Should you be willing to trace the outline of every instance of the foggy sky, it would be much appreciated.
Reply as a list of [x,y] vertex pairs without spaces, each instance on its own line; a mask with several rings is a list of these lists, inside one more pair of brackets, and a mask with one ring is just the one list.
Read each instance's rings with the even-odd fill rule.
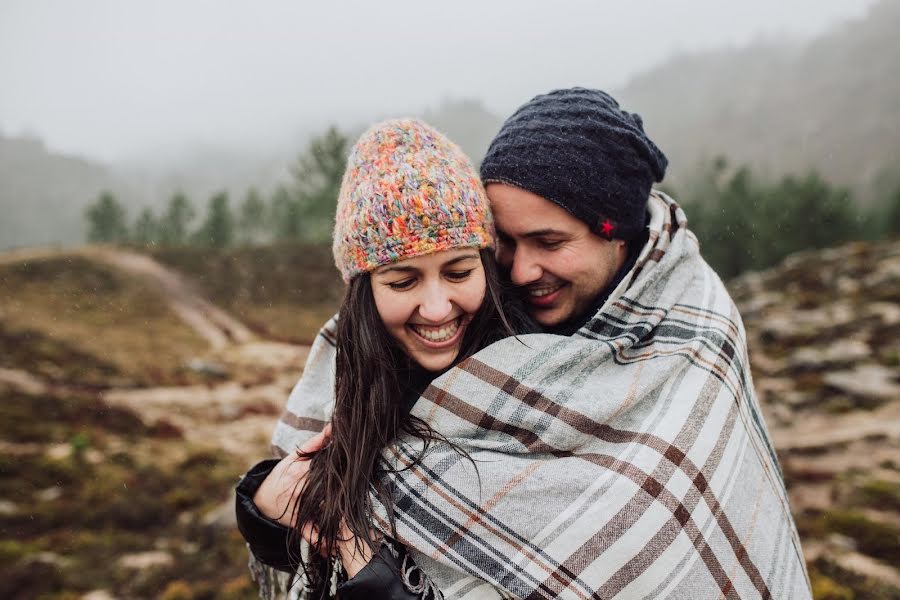
[[8,135],[28,132],[44,139],[54,149],[109,161],[182,150],[192,146],[238,145],[254,149],[284,142],[332,122],[353,125],[390,115],[419,112],[448,98],[478,98],[503,117],[536,93],[576,85],[613,89],[676,53],[743,45],[760,38],[809,37],[843,20],[863,15],[874,0],[683,0],[585,1],[563,0],[335,1],[113,0],[0,0],[0,132]]

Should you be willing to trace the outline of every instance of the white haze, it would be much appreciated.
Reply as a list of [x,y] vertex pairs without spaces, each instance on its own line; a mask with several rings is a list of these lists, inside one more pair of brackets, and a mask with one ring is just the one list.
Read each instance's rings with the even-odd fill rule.
[[735,2],[721,0],[549,1],[545,0],[423,2],[410,0],[375,2],[359,0],[312,3],[304,0],[238,1],[0,0],[0,132],[8,135],[33,134],[55,149],[108,161],[184,155],[201,147],[263,152],[287,146],[333,122],[351,127],[388,114],[420,113],[448,98],[477,98],[502,116],[535,94],[557,87],[576,85],[615,89],[638,73],[676,54],[718,47],[741,46],[762,38],[809,37],[841,21],[863,15],[874,0],[762,0]]

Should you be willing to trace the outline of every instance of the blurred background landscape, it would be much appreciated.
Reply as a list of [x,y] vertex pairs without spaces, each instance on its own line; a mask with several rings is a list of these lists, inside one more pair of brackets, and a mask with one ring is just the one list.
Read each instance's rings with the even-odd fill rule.
[[382,118],[415,114],[443,130],[478,162],[505,117],[534,94],[574,85],[608,89],[627,110],[641,113],[648,133],[671,159],[663,188],[684,206],[705,256],[727,283],[746,322],[756,386],[785,472],[817,599],[900,599],[900,37],[900,1],[823,2],[685,3],[678,7],[561,1],[555,10],[535,1],[427,8],[406,1],[383,6],[353,2],[340,9],[273,2],[255,6],[207,2],[135,4],[0,1],[0,598],[163,598],[167,600],[257,597],[246,570],[246,550],[234,526],[231,490],[245,469],[268,454],[268,438],[319,326],[336,310],[343,290],[329,247],[334,202],[350,144],[366,126]]

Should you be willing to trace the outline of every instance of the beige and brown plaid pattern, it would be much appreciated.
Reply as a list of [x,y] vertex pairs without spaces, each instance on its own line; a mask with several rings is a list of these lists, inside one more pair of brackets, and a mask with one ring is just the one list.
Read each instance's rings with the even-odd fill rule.
[[[392,477],[400,538],[447,598],[669,598],[684,599],[811,598],[808,579],[779,469],[753,390],[742,322],[725,288],[701,257],[682,210],[669,198],[655,191],[650,199],[651,237],[632,273],[586,326],[571,337],[537,334],[507,339],[488,347],[434,381],[412,410],[469,455],[469,459],[440,444],[432,446],[422,461]],[[328,419],[332,391],[300,382],[272,441],[282,452],[299,444]],[[325,382],[333,370],[333,339],[323,334],[318,340],[303,380]],[[385,453],[398,466],[411,465],[421,450],[412,440],[401,440]]]

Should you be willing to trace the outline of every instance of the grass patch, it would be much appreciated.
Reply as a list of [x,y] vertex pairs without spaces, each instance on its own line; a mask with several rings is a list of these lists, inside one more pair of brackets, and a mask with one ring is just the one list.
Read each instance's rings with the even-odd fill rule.
[[873,479],[864,483],[854,490],[853,495],[854,503],[880,510],[889,511],[900,512],[900,483]]
[[[16,513],[0,515],[0,598],[76,598],[93,589],[108,589],[115,597],[156,598],[174,581],[188,581],[192,597],[199,600],[228,597],[237,600],[256,598],[256,590],[246,577],[246,546],[236,530],[203,524],[203,516],[229,500],[231,491],[243,469],[244,459],[207,447],[147,438],[146,427],[127,409],[110,410],[89,393],[63,399],[9,393],[0,404],[1,439],[33,443],[37,441],[69,444],[70,451],[60,458],[52,458],[42,451],[0,455],[0,496],[16,503]],[[161,550],[170,553],[172,562],[136,571],[117,564],[124,554]],[[22,419],[28,409],[35,411],[30,419]]]
[[90,436],[85,432],[96,427],[118,434],[132,436],[146,434],[148,430],[139,417],[128,409],[108,406],[95,395],[72,393],[65,396],[43,395],[34,396],[13,390],[0,392],[0,439],[16,442],[63,443],[70,442],[77,446],[90,443]]
[[310,342],[324,322],[338,310],[345,286],[334,266],[330,247],[283,243],[269,246],[249,247],[220,250],[187,247],[158,249],[150,252],[156,260],[183,273],[196,283],[211,301],[235,314],[255,330],[271,338],[298,343]]
[[876,522],[862,514],[851,510],[833,510],[825,512],[822,516],[822,527],[826,533],[839,533],[853,539],[860,551],[881,561],[893,565],[900,564],[900,529],[886,523]]
[[[75,364],[86,362],[109,385],[151,385],[188,383],[194,380],[183,365],[190,358],[206,352],[208,344],[177,317],[157,290],[140,279],[84,257],[70,256],[0,265],[0,314],[8,337],[3,338],[3,355],[9,350],[16,355],[15,366],[33,372],[60,370],[51,378],[79,382],[80,378],[67,359],[77,359]],[[25,340],[25,347],[16,347]]]
[[807,565],[813,590],[813,597],[817,600],[900,600],[900,590],[873,579],[845,569],[825,558],[821,558]]
[[6,368],[23,370],[50,382],[72,384],[93,388],[104,388],[116,381],[128,380],[117,366],[62,341],[54,339],[38,330],[18,327],[0,320],[0,365]]

